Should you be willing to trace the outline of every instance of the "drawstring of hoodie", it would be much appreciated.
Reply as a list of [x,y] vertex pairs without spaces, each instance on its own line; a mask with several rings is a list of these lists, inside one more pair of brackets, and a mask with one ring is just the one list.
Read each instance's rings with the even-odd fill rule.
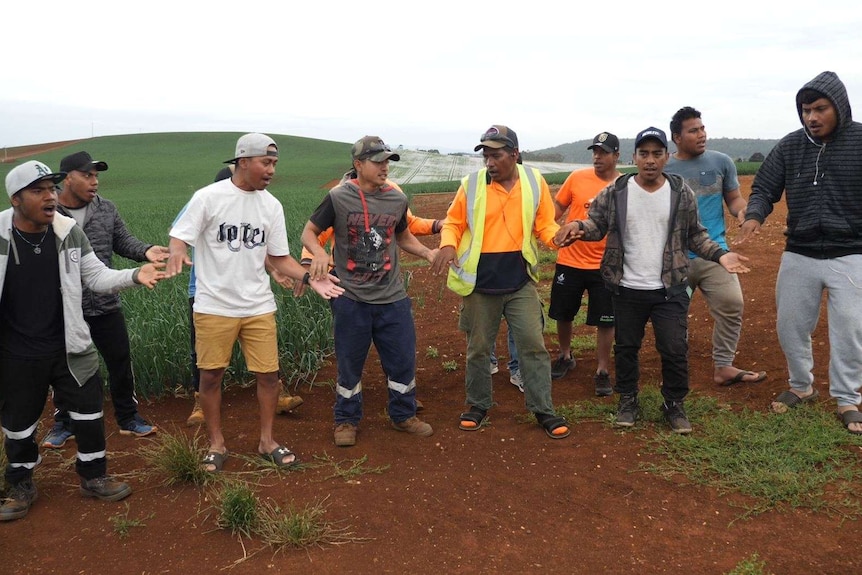
[[824,142],[820,147],[815,163],[815,174],[813,184],[814,186],[818,185],[818,177],[820,174],[819,167],[819,163],[822,153],[826,150],[827,143]]

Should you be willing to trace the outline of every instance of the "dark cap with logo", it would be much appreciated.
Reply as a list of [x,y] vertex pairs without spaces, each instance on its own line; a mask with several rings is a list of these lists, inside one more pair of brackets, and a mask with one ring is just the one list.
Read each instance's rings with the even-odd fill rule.
[[377,136],[365,136],[354,143],[351,154],[353,159],[362,161],[366,160],[370,160],[374,162],[382,162],[386,160],[396,161],[400,161],[400,155],[394,151]]
[[635,139],[635,150],[639,147],[642,142],[648,139],[654,139],[660,142],[666,150],[668,146],[667,138],[665,132],[655,127],[649,127],[638,133]]
[[516,133],[505,125],[493,125],[480,136],[480,144],[475,147],[473,151],[478,151],[483,148],[492,148],[497,149],[507,147],[515,149],[519,148],[518,139]]
[[620,144],[617,136],[607,132],[602,132],[594,137],[593,142],[587,149],[591,150],[598,147],[609,153],[618,152]]
[[104,171],[108,170],[108,166],[106,162],[93,160],[89,153],[85,151],[81,151],[62,158],[60,164],[60,171],[69,173],[75,170],[85,172],[89,172],[93,170],[100,171]]

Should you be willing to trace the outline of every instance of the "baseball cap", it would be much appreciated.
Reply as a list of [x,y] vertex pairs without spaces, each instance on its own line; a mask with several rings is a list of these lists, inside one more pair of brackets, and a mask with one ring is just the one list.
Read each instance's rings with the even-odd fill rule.
[[60,171],[68,173],[75,170],[86,172],[93,170],[101,171],[105,171],[109,168],[105,162],[93,160],[89,153],[85,151],[82,151],[63,157],[60,164]]
[[62,181],[68,175],[64,172],[60,172],[52,173],[50,168],[43,163],[35,160],[31,160],[20,165],[11,170],[6,176],[5,182],[7,193],[10,198],[16,193],[33,185],[40,181],[48,179],[56,184]]
[[[224,163],[232,163],[241,158],[268,156],[278,157],[278,147],[274,140],[265,134],[259,133],[250,133],[244,135],[239,138],[236,145],[235,154],[233,158],[225,161]],[[275,146],[275,151],[268,150],[269,146]]]
[[652,138],[658,140],[667,150],[668,144],[665,132],[655,127],[649,127],[638,133],[635,139],[635,148],[637,149],[644,140]]
[[600,147],[605,151],[611,153],[618,152],[620,143],[618,138],[616,135],[606,132],[602,132],[594,137],[593,142],[587,149],[591,150],[596,147]]
[[401,156],[396,153],[377,136],[365,136],[353,144],[351,155],[354,160],[370,160],[374,162],[381,162],[386,160],[399,161]]
[[480,144],[475,147],[473,151],[478,151],[484,147],[499,149],[500,148],[509,147],[515,149],[519,148],[518,139],[516,133],[505,125],[492,125],[485,133],[480,136]]

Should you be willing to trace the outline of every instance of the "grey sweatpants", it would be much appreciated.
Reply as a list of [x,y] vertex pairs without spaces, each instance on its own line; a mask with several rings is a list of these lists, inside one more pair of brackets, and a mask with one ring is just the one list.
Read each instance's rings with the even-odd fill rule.
[[817,325],[823,292],[827,293],[828,330],[830,351],[829,378],[830,393],[839,407],[860,404],[862,397],[859,392],[862,381],[862,255],[851,255],[830,259],[816,259],[785,251],[782,257],[776,285],[777,325],[779,340],[787,361],[790,387],[805,392],[814,383],[811,334]]

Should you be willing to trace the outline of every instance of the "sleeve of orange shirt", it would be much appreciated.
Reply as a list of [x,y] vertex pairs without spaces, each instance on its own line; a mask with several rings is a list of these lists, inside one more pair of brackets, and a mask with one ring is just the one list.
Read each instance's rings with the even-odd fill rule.
[[434,219],[422,218],[414,215],[408,207],[406,216],[408,224],[408,228],[414,236],[430,235],[434,233],[433,229],[435,221]]
[[[318,235],[318,241],[323,248],[326,244],[334,234],[334,228],[329,227]],[[313,255],[304,247],[302,248],[300,264],[305,265],[310,265]],[[334,265],[331,260],[331,265]]]
[[462,185],[456,193],[454,200],[449,207],[441,233],[440,248],[450,246],[457,249],[464,231],[467,227],[466,193]]
[[559,246],[553,243],[554,236],[560,227],[555,220],[555,209],[548,185],[543,177],[541,180],[541,194],[534,224],[534,233],[540,241],[544,243],[549,247],[556,250]]

